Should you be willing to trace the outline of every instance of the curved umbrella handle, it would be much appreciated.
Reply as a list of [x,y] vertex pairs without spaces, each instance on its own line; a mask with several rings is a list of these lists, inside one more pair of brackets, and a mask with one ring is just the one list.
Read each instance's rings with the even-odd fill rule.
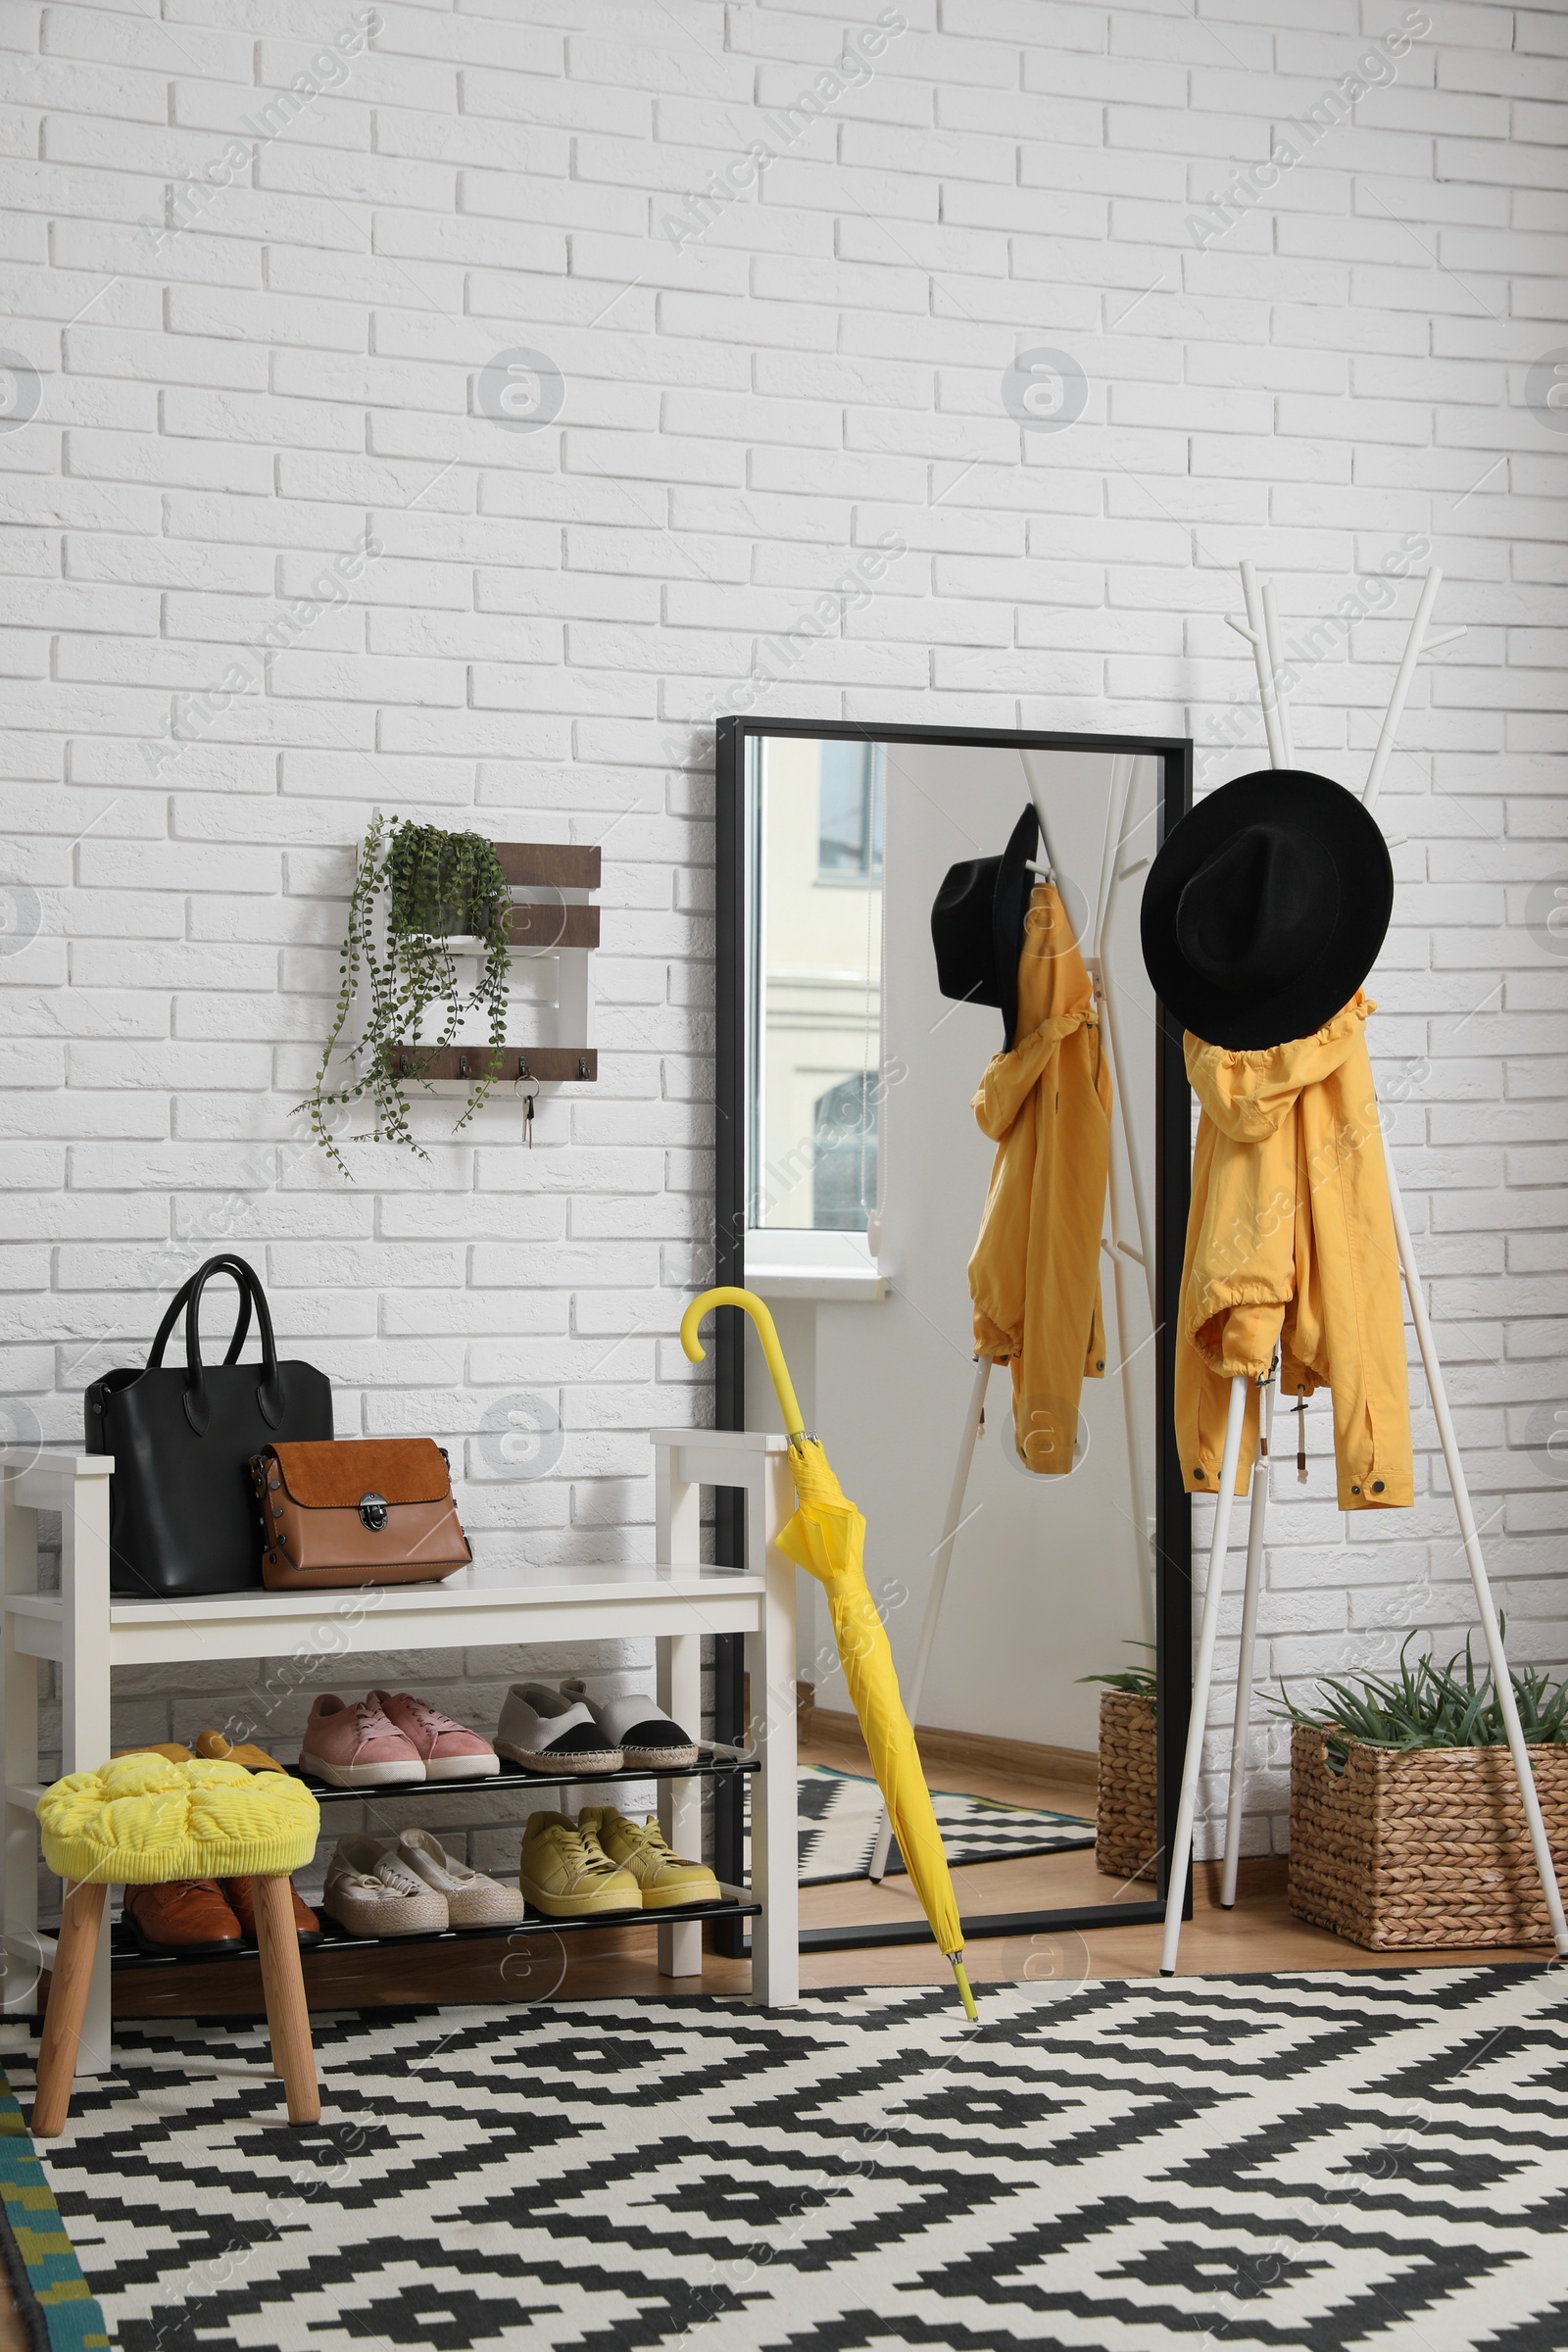
[[689,1304],[681,1317],[680,1338],[685,1354],[693,1363],[704,1360],[706,1352],[698,1336],[698,1325],[709,1310],[724,1304],[736,1305],[748,1313],[756,1324],[761,1348],[784,1415],[786,1435],[793,1443],[804,1436],[804,1422],[771,1313],[761,1298],[747,1289],[725,1286],[707,1291]]

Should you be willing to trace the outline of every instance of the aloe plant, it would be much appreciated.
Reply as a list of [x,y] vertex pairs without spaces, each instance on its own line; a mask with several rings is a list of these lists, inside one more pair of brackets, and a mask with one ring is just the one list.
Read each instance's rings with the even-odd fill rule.
[[[1407,1656],[1414,1634],[1402,1644],[1396,1673],[1365,1674],[1353,1679],[1320,1678],[1317,1703],[1301,1706],[1282,1688],[1283,1706],[1275,1710],[1277,1717],[1322,1732],[1331,1770],[1344,1771],[1352,1743],[1399,1751],[1506,1744],[1506,1732],[1490,1669],[1478,1674],[1469,1640],[1464,1650],[1440,1666],[1429,1650],[1411,1664]],[[1535,1744],[1568,1741],[1568,1678],[1555,1682],[1543,1668],[1531,1666],[1509,1670],[1525,1742]]]
[[[1122,1669],[1077,1678],[1080,1684],[1100,1684],[1121,1691],[1147,1698],[1153,1703],[1157,1698],[1157,1672],[1153,1663],[1140,1663]],[[1134,1641],[1125,1645],[1152,1651],[1155,1644]]]

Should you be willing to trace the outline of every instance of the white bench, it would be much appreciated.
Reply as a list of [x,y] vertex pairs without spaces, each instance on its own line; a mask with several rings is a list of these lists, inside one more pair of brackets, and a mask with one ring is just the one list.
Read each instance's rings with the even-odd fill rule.
[[[743,1634],[753,1699],[752,1869],[754,1998],[774,2007],[798,1998],[795,1568],[772,1541],[795,1502],[783,1437],[662,1429],[655,1432],[658,1564],[466,1570],[441,1584],[299,1592],[256,1590],[174,1602],[110,1594],[110,1457],[0,1449],[5,1497],[0,1525],[0,1762],[4,1776],[3,2011],[33,2011],[40,1973],[53,1967],[54,1936],[38,1933],[36,1799],[40,1793],[36,1660],[61,1667],[62,1772],[95,1768],[109,1757],[112,1679],[116,1668],[258,1658],[345,1659],[362,1653],[652,1638],[656,1643],[659,1701],[679,1721],[695,1727],[700,1713],[700,1642],[705,1635]],[[745,1491],[749,1569],[742,1572],[700,1565],[700,1489],[707,1484]],[[110,2065],[110,1957],[107,1920],[93,1970],[78,2072],[101,2073]],[[662,1778],[660,1813],[670,1843],[691,1853],[701,1836],[701,1779]],[[702,1973],[702,1922],[688,1921],[659,1928],[660,1971],[675,1978]],[[63,1531],[60,1592],[38,1591],[36,1514],[60,1512]],[[301,1728],[320,1671],[299,1676]]]

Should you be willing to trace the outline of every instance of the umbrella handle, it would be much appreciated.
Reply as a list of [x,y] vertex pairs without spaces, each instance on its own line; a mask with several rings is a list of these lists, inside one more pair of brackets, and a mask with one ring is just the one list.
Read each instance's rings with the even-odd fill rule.
[[681,1317],[680,1340],[687,1358],[695,1363],[704,1360],[706,1352],[698,1336],[698,1326],[709,1309],[727,1304],[743,1308],[755,1321],[760,1346],[784,1415],[786,1434],[793,1444],[805,1435],[804,1422],[771,1313],[761,1298],[747,1289],[724,1286],[707,1291],[689,1304]]

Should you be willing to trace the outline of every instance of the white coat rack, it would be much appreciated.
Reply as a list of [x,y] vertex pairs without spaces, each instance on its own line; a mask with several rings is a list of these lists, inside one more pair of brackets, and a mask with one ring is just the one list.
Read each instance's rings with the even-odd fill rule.
[[[1385,1150],[1388,1186],[1400,1265],[1492,1672],[1557,1954],[1568,1957],[1568,1929],[1527,1749],[1436,1347],[1391,1151]],[[1239,1375],[1231,1386],[1174,1844],[1170,1860],[1160,1973],[1175,1974],[1219,1616],[1248,1381]],[[1259,1455],[1251,1478],[1241,1644],[1231,1753],[1221,1902],[1227,1909],[1235,1903],[1245,1772],[1269,1480],[1268,1438],[1272,1425],[1275,1389],[1270,1381],[1260,1421]],[[1274,589],[1267,584],[1259,596],[1252,565],[1244,561],[1241,572],[1246,618],[1230,622],[1252,646],[1272,767],[1292,767],[1294,760]],[[1361,798],[1370,810],[1376,803],[1420,654],[1464,635],[1462,628],[1429,638],[1428,625],[1443,574],[1434,566],[1423,585]]]
[[[1118,889],[1150,862],[1148,854],[1127,856],[1123,837],[1134,778],[1135,754],[1117,753],[1114,760],[1098,892],[1084,958],[1101,1017],[1101,1044],[1111,1077],[1113,1116],[1122,1137],[1137,1243],[1126,1238],[1125,1210],[1113,1133],[1108,1167],[1107,1198],[1109,1231],[1100,1245],[1111,1262],[1124,1419],[1141,1585],[1152,1609],[1153,1531],[1140,1511],[1143,1455],[1139,1444],[1125,1288],[1128,1262],[1143,1267],[1152,1321],[1155,1323],[1153,1226],[1143,1156],[1130,1121],[1120,1081],[1120,1039],[1114,991],[1108,984],[1104,945]],[[914,1660],[902,1688],[907,1713],[915,1724],[933,1650],[994,1361],[978,1356]],[[1053,848],[1046,805],[1046,780],[1034,753],[1021,754],[1041,834],[1042,859],[1029,870],[1062,890],[1066,878]],[[891,1848],[891,1823],[883,1807],[868,1874],[874,1884],[883,1880]]]

